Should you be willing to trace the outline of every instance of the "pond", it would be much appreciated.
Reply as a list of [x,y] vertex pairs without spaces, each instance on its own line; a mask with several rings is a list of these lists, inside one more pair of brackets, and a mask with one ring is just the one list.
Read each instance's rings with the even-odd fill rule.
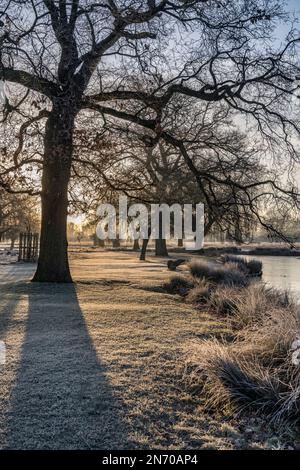
[[263,264],[263,281],[276,288],[282,290],[288,290],[300,300],[300,258],[290,256],[245,256],[245,258],[250,259],[254,258],[261,261]]

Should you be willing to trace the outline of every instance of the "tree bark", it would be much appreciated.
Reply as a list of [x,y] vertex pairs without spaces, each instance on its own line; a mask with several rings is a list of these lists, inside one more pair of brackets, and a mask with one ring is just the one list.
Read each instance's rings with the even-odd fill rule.
[[163,228],[162,224],[163,224],[162,214],[160,211],[159,216],[159,238],[155,240],[155,256],[159,256],[166,257],[168,256],[166,241],[163,237]]
[[42,180],[42,193],[41,197],[42,207],[41,235],[40,242],[40,250],[37,269],[33,279],[34,282],[49,282],[68,283],[72,282],[68,261],[67,244],[67,221],[68,199],[68,186],[70,178],[73,147],[73,138],[74,124],[76,112],[72,104],[72,100],[66,101],[63,102],[53,103],[53,108],[46,124],[44,144],[44,160]]
[[151,230],[152,232],[151,225],[150,221],[149,219],[148,232],[148,238],[142,240],[142,246],[140,254],[140,258],[139,259],[143,261],[146,259],[146,254],[147,248],[151,235]]
[[168,252],[167,248],[166,241],[165,239],[160,238],[155,240],[155,255],[158,256],[166,257],[168,256]]

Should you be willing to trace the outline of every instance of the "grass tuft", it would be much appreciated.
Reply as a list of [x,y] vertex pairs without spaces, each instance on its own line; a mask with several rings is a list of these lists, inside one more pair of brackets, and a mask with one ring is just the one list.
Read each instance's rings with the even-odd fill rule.
[[226,287],[220,286],[222,287],[218,287],[211,293],[209,305],[211,309],[215,312],[220,315],[231,315],[236,312],[237,308],[237,302],[241,294],[239,289],[231,287]]
[[228,413],[255,410],[258,414],[264,413],[270,421],[280,427],[299,425],[300,419],[300,368],[292,359],[294,353],[293,342],[300,337],[300,308],[286,293],[277,292],[262,285],[251,285],[245,289],[226,289],[218,287],[210,297],[210,305],[216,311],[230,313],[233,327],[240,329],[236,341],[230,344],[214,340],[194,343],[192,349],[188,351],[185,379],[194,390],[202,391],[207,407]]
[[205,281],[201,280],[199,280],[195,286],[189,292],[186,299],[187,302],[198,305],[205,305],[208,303],[212,290],[212,288],[210,284]]
[[185,297],[194,286],[194,283],[192,279],[188,279],[183,276],[179,275],[177,276],[172,276],[169,280],[168,282],[164,283],[162,287],[167,293],[172,294],[178,294]]
[[223,255],[222,257],[221,255],[221,260],[224,264],[231,263],[236,265],[240,270],[248,275],[253,276],[260,276],[262,273],[262,262],[254,259],[248,260],[246,258],[234,256],[235,255]]
[[202,261],[198,260],[193,260],[189,265],[189,270],[193,277],[206,280],[216,284],[220,284],[228,286],[246,286],[248,282],[246,274],[239,269],[236,264],[232,263],[219,264],[215,263]]

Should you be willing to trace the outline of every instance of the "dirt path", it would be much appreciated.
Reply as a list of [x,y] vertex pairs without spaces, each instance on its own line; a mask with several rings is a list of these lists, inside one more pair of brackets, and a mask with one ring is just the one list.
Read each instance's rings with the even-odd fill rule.
[[240,435],[225,424],[203,415],[201,399],[188,393],[181,381],[181,368],[183,364],[183,352],[188,344],[213,331],[222,332],[222,325],[183,303],[179,298],[149,290],[150,285],[158,285],[170,275],[165,268],[165,260],[156,260],[140,263],[134,253],[82,253],[71,256],[72,273],[77,282],[73,285],[30,284],[33,267],[24,265],[0,266],[0,339],[5,341],[7,348],[7,362],[0,370],[0,447],[28,449],[90,449],[155,448],[166,449],[209,448],[231,448]]

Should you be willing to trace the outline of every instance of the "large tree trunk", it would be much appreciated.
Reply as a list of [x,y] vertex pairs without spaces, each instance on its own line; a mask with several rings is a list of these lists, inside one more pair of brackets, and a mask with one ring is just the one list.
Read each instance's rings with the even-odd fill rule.
[[46,124],[44,147],[44,160],[42,180],[42,216],[40,246],[40,251],[37,270],[32,281],[39,282],[52,282],[67,283],[72,282],[68,261],[67,244],[67,220],[68,198],[68,184],[70,179],[71,165],[73,147],[72,143],[73,137],[74,122],[76,113],[73,106],[68,102],[54,103],[53,108]]
[[160,238],[155,240],[155,255],[158,256],[166,257],[168,256],[168,252],[167,248],[166,241],[165,239]]
[[140,258],[139,259],[143,261],[146,259],[146,254],[147,248],[151,235],[151,225],[149,220],[148,233],[148,238],[142,240],[142,246],[140,254]]
[[155,240],[155,255],[158,256],[167,257],[168,255],[166,241],[163,237],[162,232],[162,215],[160,211],[159,218],[159,238]]

